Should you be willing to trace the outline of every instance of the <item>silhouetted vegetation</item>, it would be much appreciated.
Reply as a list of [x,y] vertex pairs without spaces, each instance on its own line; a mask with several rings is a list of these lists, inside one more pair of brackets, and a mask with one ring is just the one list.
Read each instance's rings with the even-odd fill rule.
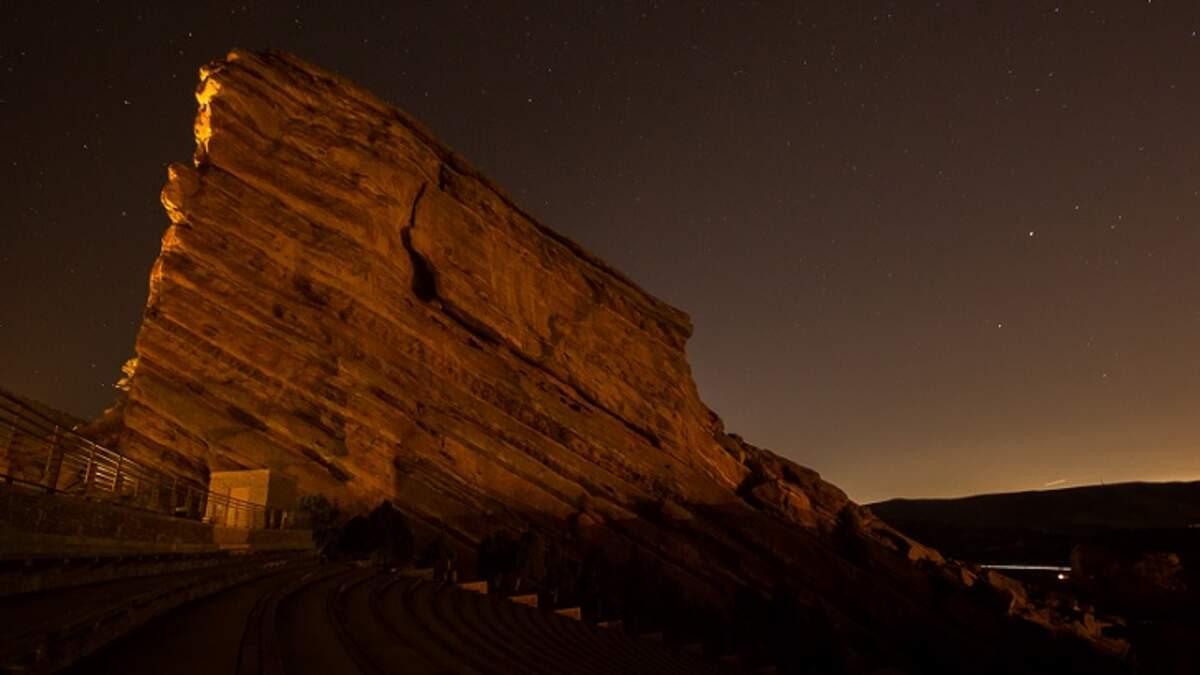
[[518,537],[507,531],[501,531],[488,536],[481,543],[479,548],[478,569],[480,575],[488,581],[491,588],[500,593],[523,593],[531,586],[538,588],[545,579],[545,541],[536,533],[526,532]]
[[312,527],[314,542],[324,557],[331,559],[368,559],[384,565],[403,565],[412,561],[415,553],[415,540],[412,530],[404,516],[388,501],[384,501],[366,516],[354,516],[339,526],[341,511],[337,504],[320,495],[307,495],[301,499],[300,510]]
[[518,536],[505,530],[488,536],[479,545],[478,570],[494,592],[507,594],[537,592],[543,602],[554,606],[577,603],[584,567],[557,542],[534,532],[525,532]]
[[846,648],[833,629],[833,619],[822,608],[809,606],[786,587],[767,595],[745,587],[735,594],[731,608],[721,609],[692,600],[683,592],[659,558],[636,549],[628,558],[615,562],[599,547],[589,548],[583,556],[572,555],[572,548],[534,532],[497,531],[484,539],[479,546],[478,570],[493,592],[505,595],[536,592],[543,607],[579,606],[588,620],[620,620],[629,633],[663,632],[667,640],[674,643],[701,642],[709,655],[739,654],[746,665],[777,664],[782,672],[840,672],[845,668]]
[[380,562],[393,565],[411,562],[415,552],[415,540],[410,526],[402,514],[395,509],[390,501],[385,501],[367,516],[372,555]]
[[351,518],[342,528],[338,542],[336,557],[346,557],[354,559],[361,559],[369,556],[373,546],[369,523],[365,517],[360,515]]
[[507,531],[498,531],[485,538],[479,546],[478,570],[493,592],[502,594],[537,593],[543,606],[580,606],[585,615],[593,620],[619,619],[634,630],[659,630],[673,613],[676,608],[683,608],[682,595],[666,575],[661,562],[635,554],[630,560],[614,564],[601,548],[591,548],[581,559],[557,541],[533,532],[517,534]]
[[340,533],[339,522],[341,518],[341,512],[336,502],[330,500],[322,494],[312,494],[301,496],[298,506],[302,523],[312,530],[314,543],[319,551],[324,553],[329,546],[336,546]]
[[417,560],[417,566],[423,568],[432,568],[433,576],[436,581],[456,582],[458,574],[454,552],[449,545],[445,533],[439,533],[436,537],[430,540]]

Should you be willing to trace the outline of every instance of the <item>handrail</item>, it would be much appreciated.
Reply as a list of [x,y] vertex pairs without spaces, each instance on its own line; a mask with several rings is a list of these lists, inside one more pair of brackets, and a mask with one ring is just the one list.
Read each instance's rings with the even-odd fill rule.
[[[41,425],[44,431],[59,430],[75,439],[76,441],[101,450],[107,450],[90,439],[80,434],[73,429],[64,427],[61,422],[53,419],[30,405],[26,402],[1,390],[0,391],[0,408],[16,415],[20,415],[29,422],[35,425]],[[37,418],[41,418],[42,422],[30,420],[28,416],[17,412],[7,407],[15,404]]]
[[18,399],[0,390],[0,431],[10,430],[7,445],[0,445],[0,481],[39,487],[47,491],[80,494],[147,510],[237,527],[281,527],[289,525],[293,519],[290,512],[211,491],[201,483],[157,470],[101,445],[62,425]]

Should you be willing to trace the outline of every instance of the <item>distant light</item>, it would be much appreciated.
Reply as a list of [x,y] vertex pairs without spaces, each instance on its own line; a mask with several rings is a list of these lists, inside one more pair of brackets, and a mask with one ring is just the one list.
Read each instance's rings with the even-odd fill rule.
[[1062,573],[1058,573],[1057,576],[1058,580],[1064,580],[1067,578],[1066,574]]
[[1035,232],[1033,231],[1029,231],[1028,233],[1028,237],[1033,237],[1035,236]]
[[980,567],[987,569],[1027,571],[1053,571],[1060,572],[1065,574],[1070,572],[1071,568],[1067,566],[1028,564],[981,564]]

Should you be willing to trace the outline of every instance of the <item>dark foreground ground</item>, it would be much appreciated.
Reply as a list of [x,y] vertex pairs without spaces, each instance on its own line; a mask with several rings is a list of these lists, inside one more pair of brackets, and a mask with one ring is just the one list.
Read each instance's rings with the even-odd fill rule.
[[514,603],[407,576],[347,565],[311,565],[252,581],[178,609],[119,640],[76,666],[71,672],[148,674],[275,673],[700,673],[720,671],[716,664],[693,654]]

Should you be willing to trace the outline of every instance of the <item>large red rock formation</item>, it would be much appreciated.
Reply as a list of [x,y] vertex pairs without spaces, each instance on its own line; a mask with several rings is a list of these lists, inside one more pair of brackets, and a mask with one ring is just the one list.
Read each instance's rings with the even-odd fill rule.
[[1035,612],[1016,591],[993,583],[892,531],[815,473],[728,435],[698,396],[685,353],[689,319],[574,243],[537,222],[494,185],[412,119],[359,87],[287,55],[235,52],[201,70],[194,164],[171,166],[162,198],[171,222],[153,271],[118,443],[131,456],[200,478],[208,471],[263,466],[295,474],[302,488],[366,506],[388,497],[419,522],[447,529],[462,542],[474,542],[499,525],[596,530],[660,559],[686,587],[720,600],[741,585],[765,589],[789,578],[842,629],[873,636],[862,649],[880,654],[902,654],[916,627],[960,630],[938,605],[985,587],[1006,611],[1085,636],[1083,624]]

